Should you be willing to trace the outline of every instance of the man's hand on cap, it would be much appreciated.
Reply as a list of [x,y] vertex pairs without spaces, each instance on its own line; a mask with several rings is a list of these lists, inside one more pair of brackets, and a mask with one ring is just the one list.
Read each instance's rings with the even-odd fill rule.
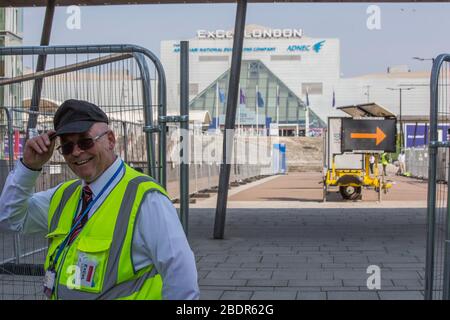
[[55,132],[54,130],[50,130],[45,133],[31,139],[28,139],[25,145],[23,156],[23,164],[29,168],[33,170],[40,170],[42,167],[52,156],[55,144],[55,139],[51,140],[49,137],[53,136]]

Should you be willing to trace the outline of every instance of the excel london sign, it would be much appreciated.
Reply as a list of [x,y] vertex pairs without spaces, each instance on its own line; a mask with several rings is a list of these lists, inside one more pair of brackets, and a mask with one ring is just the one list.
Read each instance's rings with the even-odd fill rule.
[[[255,29],[253,30],[245,30],[245,38],[302,38],[303,34],[303,29]],[[202,30],[197,30],[197,39],[233,39],[233,31],[219,30],[212,31]]]

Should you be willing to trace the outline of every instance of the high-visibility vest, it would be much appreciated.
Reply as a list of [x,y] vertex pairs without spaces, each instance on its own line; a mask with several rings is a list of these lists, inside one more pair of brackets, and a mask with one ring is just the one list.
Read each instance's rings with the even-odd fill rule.
[[382,165],[386,165],[388,164],[387,155],[386,153],[383,153],[381,157],[381,159]]
[[[136,171],[126,165],[124,175],[87,222],[77,237],[70,245],[66,246],[55,266],[56,274],[55,287],[51,299],[146,299],[162,299],[162,279],[153,264],[137,271],[132,260],[132,243],[137,215],[141,204],[146,194],[151,191],[156,191],[168,197],[167,192],[150,177]],[[73,180],[62,184],[53,195],[50,203],[48,219],[48,233],[49,247],[44,267],[47,271],[56,254],[58,248],[70,231],[77,207],[81,197],[82,184],[80,180]]]

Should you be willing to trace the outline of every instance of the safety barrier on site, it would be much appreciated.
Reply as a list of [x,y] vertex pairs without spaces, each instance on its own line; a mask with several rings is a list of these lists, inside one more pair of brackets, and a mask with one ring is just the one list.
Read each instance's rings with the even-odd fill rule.
[[449,151],[450,143],[439,136],[438,128],[448,126],[450,119],[449,87],[450,83],[450,54],[441,54],[433,62],[430,85],[430,96],[431,100],[430,111],[430,127],[428,151],[429,166],[428,171],[428,197],[427,220],[427,240],[425,282],[425,299],[439,299],[450,300],[450,219],[449,202],[450,196],[447,183],[449,171]]
[[[193,129],[189,129],[189,140],[190,156],[189,169],[190,193],[195,197],[201,197],[200,193],[216,193],[219,180],[219,172],[220,168],[223,139],[223,132],[211,132]],[[233,138],[234,144],[230,178],[230,186],[236,186],[251,181],[259,177],[275,174],[273,163],[273,144],[278,141],[278,137],[262,136],[257,136],[250,133],[238,133]],[[176,137],[180,134],[174,130],[169,130],[168,141],[168,158],[167,169],[168,191],[173,198],[178,198],[179,196],[177,185],[179,178],[179,163],[178,156],[179,150]]]
[[[428,179],[429,153],[428,147],[417,147],[415,148],[409,148],[405,149],[405,155],[406,171],[409,176],[420,179],[426,180]],[[446,183],[448,180],[448,166],[447,164],[449,160],[449,150],[444,148],[437,149],[436,162],[436,181]]]
[[[22,155],[26,139],[53,128],[53,115],[59,105],[67,99],[79,99],[95,103],[103,109],[110,119],[110,126],[116,136],[116,152],[132,167],[138,168],[152,176],[162,184],[166,186],[166,89],[164,72],[159,61],[153,53],[141,47],[129,45],[102,45],[100,46],[68,46],[0,48],[0,59],[10,59],[11,70],[6,70],[8,77],[0,79],[0,112],[0,189],[2,189],[8,174],[13,168],[15,163]],[[43,264],[45,259],[47,243],[44,229],[28,234],[0,230],[0,299],[43,299],[42,288]],[[61,155],[56,152],[44,167],[35,185],[35,191],[46,190],[74,177]],[[46,56],[46,70],[37,72],[27,71],[36,69],[37,60],[41,56]],[[24,72],[17,72],[24,68]]]

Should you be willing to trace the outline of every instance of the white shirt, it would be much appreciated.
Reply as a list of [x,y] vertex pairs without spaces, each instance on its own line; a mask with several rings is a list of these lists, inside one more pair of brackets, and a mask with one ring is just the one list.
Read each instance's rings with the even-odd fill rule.
[[[197,277],[197,273],[194,255],[188,243],[175,208],[168,198],[158,192],[150,192],[144,199],[138,214],[132,242],[132,258],[137,271],[153,263],[163,280],[163,299],[199,299],[199,292]],[[8,175],[0,200],[0,230],[5,229],[25,233],[38,233],[45,235],[48,230],[48,211],[52,196],[59,186],[37,193],[33,193],[35,183],[41,171],[33,171],[25,167],[21,161],[17,161],[15,169]],[[89,185],[93,193],[94,199],[120,166],[122,160],[118,156],[116,161],[97,179]],[[89,212],[89,218],[106,198],[109,193],[120,180],[124,174],[124,168],[96,202]]]
[[406,158],[405,154],[399,154],[398,159],[400,162],[405,162],[405,158]]

